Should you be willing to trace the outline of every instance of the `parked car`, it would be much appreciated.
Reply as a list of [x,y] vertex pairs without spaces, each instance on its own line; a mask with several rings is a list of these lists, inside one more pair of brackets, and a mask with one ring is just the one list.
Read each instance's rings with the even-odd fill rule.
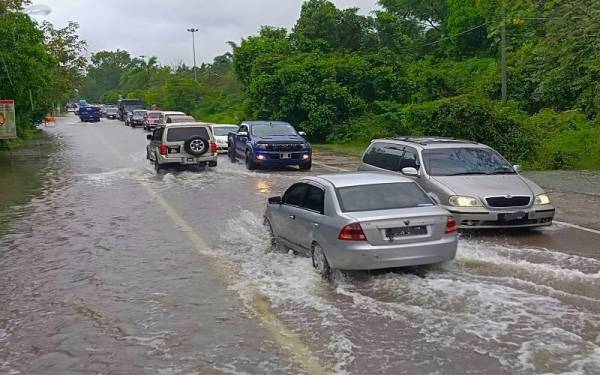
[[146,118],[144,120],[144,129],[147,130],[151,130],[155,128],[159,123],[161,112],[159,111],[148,111]]
[[152,134],[146,135],[149,141],[146,151],[146,155],[147,159],[153,162],[157,172],[162,168],[168,165],[195,166],[199,166],[217,167],[217,146],[208,124],[190,122],[157,127]]
[[129,122],[129,126],[134,127],[139,126],[143,126],[144,124],[145,117],[146,117],[148,112],[149,111],[141,109],[143,110],[134,110],[132,113],[131,119]]
[[418,138],[404,137],[400,138],[373,140],[365,152],[359,170],[368,171],[388,171],[400,173],[414,180],[426,191],[433,195],[457,220],[460,228],[534,227],[551,225],[555,211],[546,192],[539,186],[520,174],[520,166],[516,165],[512,166],[497,152],[488,146],[474,142],[453,139],[428,137]]
[[118,114],[118,109],[115,107],[108,107],[105,109],[105,113],[104,117],[108,119],[116,119]]
[[193,122],[197,121],[191,116],[185,115],[167,115],[166,118],[166,122],[167,124],[176,123]]
[[453,259],[457,249],[457,224],[450,213],[435,203],[416,183],[405,177],[381,173],[345,173],[304,178],[290,187],[282,197],[269,198],[265,215],[265,223],[271,233],[273,244],[305,253],[311,257],[313,266],[322,276],[328,276],[330,269],[353,270],[370,270],[437,263]]
[[238,129],[238,125],[221,124],[210,124],[211,128],[217,144],[219,152],[228,152],[228,144],[227,139],[229,132],[235,131]]
[[118,119],[125,122],[127,113],[137,109],[144,109],[144,104],[142,100],[138,99],[120,99],[117,104],[118,110]]
[[98,107],[94,106],[84,106],[79,108],[78,115],[81,121],[84,122],[99,122],[100,120],[100,110]]
[[312,163],[312,149],[304,137],[306,134],[302,132],[297,132],[295,128],[287,122],[275,121],[247,121],[242,123],[237,131],[230,132],[228,136],[228,154],[233,163],[239,157],[244,159],[248,170],[252,170],[258,167],[298,165],[301,170],[310,170]]

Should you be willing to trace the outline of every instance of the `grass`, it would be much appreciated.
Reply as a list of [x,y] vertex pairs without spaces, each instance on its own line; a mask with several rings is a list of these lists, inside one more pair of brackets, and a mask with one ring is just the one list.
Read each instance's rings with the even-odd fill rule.
[[361,157],[364,151],[367,147],[369,143],[367,142],[351,142],[353,143],[335,144],[318,144],[312,145],[313,149],[317,151],[328,151],[350,156]]

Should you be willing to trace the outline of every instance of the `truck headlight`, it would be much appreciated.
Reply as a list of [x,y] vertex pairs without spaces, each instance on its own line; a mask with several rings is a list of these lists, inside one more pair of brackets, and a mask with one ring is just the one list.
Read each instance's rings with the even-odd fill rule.
[[541,195],[537,195],[535,199],[535,204],[537,205],[541,205],[550,204],[550,199],[548,195],[546,194],[539,194]]
[[266,150],[268,145],[266,144],[257,144],[257,148],[262,150]]
[[481,207],[482,205],[481,201],[477,198],[468,196],[450,196],[449,199],[449,204],[453,206],[460,207]]

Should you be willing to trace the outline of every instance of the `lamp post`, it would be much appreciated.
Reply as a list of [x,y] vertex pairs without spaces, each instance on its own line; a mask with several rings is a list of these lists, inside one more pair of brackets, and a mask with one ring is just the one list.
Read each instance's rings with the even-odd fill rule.
[[188,28],[187,31],[192,33],[193,49],[193,60],[194,66],[193,64],[194,72],[194,77],[197,82],[197,75],[196,62],[195,43],[195,32],[199,31],[198,30],[197,28]]

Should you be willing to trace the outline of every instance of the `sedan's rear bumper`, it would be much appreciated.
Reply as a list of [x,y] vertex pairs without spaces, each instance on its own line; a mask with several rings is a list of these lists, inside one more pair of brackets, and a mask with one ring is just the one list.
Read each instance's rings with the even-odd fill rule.
[[[538,227],[551,225],[555,214],[555,208],[551,205],[541,205],[520,209],[517,208],[491,211],[485,208],[473,209],[462,209],[455,207],[446,206],[445,208],[451,212],[461,229],[509,228],[530,227]],[[512,215],[514,219],[506,219],[506,215]]]
[[341,246],[329,246],[323,248],[327,259],[332,268],[347,270],[368,270],[400,267],[421,265],[437,263],[447,261],[455,258],[457,247],[457,237],[453,235],[448,235],[440,240],[435,241],[397,245],[381,246],[374,246],[364,242],[349,242],[346,244],[339,242]]

